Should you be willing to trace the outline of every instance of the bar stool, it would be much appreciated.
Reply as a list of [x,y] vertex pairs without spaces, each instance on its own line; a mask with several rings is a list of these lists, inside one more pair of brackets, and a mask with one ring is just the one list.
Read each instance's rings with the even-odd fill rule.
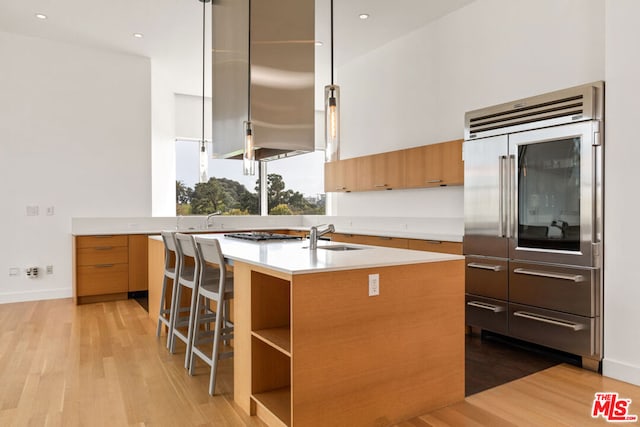
[[[171,354],[175,352],[176,337],[186,344],[185,364],[185,368],[188,369],[192,330],[193,316],[198,287],[200,272],[202,265],[197,254],[193,236],[176,232],[175,237],[176,247],[181,266],[185,266],[187,257],[193,258],[194,262],[193,268],[181,268],[177,276],[175,291],[172,299],[171,318],[171,339],[169,347]],[[181,307],[183,288],[189,288],[191,291],[191,300],[188,307]],[[180,315],[188,311],[188,316]],[[186,334],[182,329],[187,328]]]
[[171,321],[171,304],[167,304],[168,298],[167,291],[169,287],[168,284],[169,280],[172,280],[171,295],[175,295],[176,284],[177,284],[176,278],[180,268],[180,258],[177,253],[175,238],[175,232],[167,231],[162,231],[161,234],[164,244],[164,251],[165,255],[164,270],[160,303],[156,336],[160,337],[163,323],[167,328],[167,340],[166,345],[168,349],[170,345],[172,332]]
[[[201,265],[218,265],[214,271],[208,268],[200,270],[200,281],[194,314],[192,342],[190,349],[189,374],[193,376],[195,368],[195,356],[197,356],[211,367],[210,373],[209,394],[213,396],[215,392],[216,374],[218,360],[233,357],[233,350],[220,352],[220,340],[229,345],[233,335],[233,323],[229,321],[229,302],[233,297],[233,274],[227,271],[227,264],[223,256],[218,239],[197,237],[195,239],[197,252]],[[212,349],[208,355],[199,345],[212,342]],[[208,325],[215,321],[214,331],[199,326]],[[215,302],[216,307],[215,312],[211,310],[211,301]]]

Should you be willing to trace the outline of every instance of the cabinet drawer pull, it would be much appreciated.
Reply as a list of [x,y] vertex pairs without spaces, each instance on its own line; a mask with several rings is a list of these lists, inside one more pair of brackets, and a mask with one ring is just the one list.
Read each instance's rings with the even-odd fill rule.
[[343,186],[340,186],[336,187],[337,192],[338,191],[342,190],[346,190],[347,187]]
[[440,241],[432,240],[427,240],[426,243],[431,244],[441,244],[444,242]]
[[109,268],[114,267],[114,264],[97,264],[93,267],[98,268]]
[[384,240],[392,240],[392,237],[383,236],[379,236],[379,239]]
[[564,280],[572,281],[577,283],[583,281],[584,277],[581,275],[576,275],[563,273],[549,272],[534,270],[532,270],[521,268],[514,269],[514,273],[519,274],[557,279]]
[[115,236],[111,235],[98,235],[94,236],[91,237],[95,238],[112,238]]
[[440,183],[444,181],[441,179],[431,179],[433,180],[428,180],[425,182],[430,183]]
[[513,313],[514,316],[528,319],[536,321],[566,328],[570,329],[574,331],[578,331],[584,329],[585,325],[581,324],[554,318],[523,311],[517,311]]
[[388,186],[388,184],[374,184],[374,187],[377,188],[384,188]]
[[109,250],[112,250],[113,248],[113,246],[98,246],[93,248],[96,250],[103,251]]
[[469,268],[473,268],[487,270],[491,270],[495,272],[498,272],[502,270],[502,266],[498,265],[491,265],[472,262],[473,263],[468,263],[467,265]]
[[495,313],[497,313],[505,311],[505,308],[503,307],[479,301],[468,301],[467,305],[478,308],[486,310],[489,310]]

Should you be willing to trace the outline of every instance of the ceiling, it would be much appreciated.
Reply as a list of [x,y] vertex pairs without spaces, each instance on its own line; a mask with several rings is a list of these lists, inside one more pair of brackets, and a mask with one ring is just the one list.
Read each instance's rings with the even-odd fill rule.
[[[54,40],[94,48],[94,47],[152,58],[153,68],[162,69],[174,92],[197,95],[201,93],[202,59],[202,3],[197,0],[114,0],[105,1],[85,0],[1,0],[0,5],[0,31]],[[336,65],[341,64],[419,28],[427,23],[468,4],[474,0],[334,0],[334,48]],[[321,80],[328,79],[330,47],[329,0],[316,0],[316,39],[325,43],[316,49],[317,73]],[[36,18],[35,13],[44,13],[49,19],[41,20]],[[371,17],[365,21],[358,18],[361,13],[368,13]],[[144,38],[134,38],[132,33],[142,33]]]

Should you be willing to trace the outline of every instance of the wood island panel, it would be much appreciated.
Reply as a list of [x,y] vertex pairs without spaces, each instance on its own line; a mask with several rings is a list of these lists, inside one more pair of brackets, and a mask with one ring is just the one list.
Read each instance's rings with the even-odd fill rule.
[[[292,285],[292,352],[293,374],[292,379],[293,425],[305,426],[337,424],[354,426],[387,425],[464,399],[464,261],[453,261],[313,274],[295,276]],[[380,296],[368,297],[368,274],[380,274]]]
[[252,337],[251,332],[251,265],[240,262],[234,262],[234,302],[235,308],[234,339],[234,400],[239,407],[251,415],[255,415],[255,407],[251,402],[251,341]]
[[[464,399],[464,260],[305,274],[286,275],[273,271],[277,277],[268,278],[269,269],[238,262],[234,266],[236,316],[234,350],[234,401],[251,415],[257,415],[269,425],[317,426],[332,425],[366,426],[371,425],[389,425]],[[278,280],[284,285],[288,279],[291,294],[290,311],[291,350],[283,352],[282,345],[270,346],[256,327],[269,327],[284,322],[285,292],[272,292]],[[273,323],[251,325],[253,320],[261,324],[264,314],[252,313],[252,308],[260,311],[269,306],[282,316]],[[368,274],[380,274],[380,296],[368,297]],[[291,399],[288,413],[286,402]],[[286,370],[290,362],[290,375]]]

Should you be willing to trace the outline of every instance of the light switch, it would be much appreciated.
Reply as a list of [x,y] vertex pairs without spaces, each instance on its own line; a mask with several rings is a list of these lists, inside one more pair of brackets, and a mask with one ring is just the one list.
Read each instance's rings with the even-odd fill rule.
[[371,296],[378,296],[380,291],[379,286],[379,274],[371,274],[368,276],[369,280],[369,290],[368,295]]

